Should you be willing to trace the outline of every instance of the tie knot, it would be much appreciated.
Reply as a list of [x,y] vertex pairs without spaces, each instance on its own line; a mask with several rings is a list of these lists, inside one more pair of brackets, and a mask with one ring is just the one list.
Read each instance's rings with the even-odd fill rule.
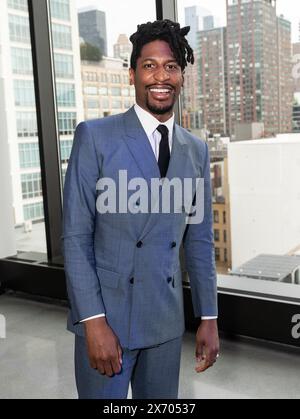
[[161,126],[160,124],[157,128],[157,131],[161,133],[162,136],[167,136],[169,131],[167,127],[167,126],[161,124]]

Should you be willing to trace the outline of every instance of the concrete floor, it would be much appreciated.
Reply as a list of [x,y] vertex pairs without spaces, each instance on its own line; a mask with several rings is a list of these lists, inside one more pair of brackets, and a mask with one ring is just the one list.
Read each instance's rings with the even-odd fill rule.
[[[0,295],[0,313],[6,317],[6,339],[0,339],[0,399],[21,398],[77,398],[73,373],[73,337],[65,328],[66,315],[67,309],[62,306],[28,300],[15,295]],[[221,355],[215,366],[203,374],[197,375],[194,371],[194,333],[187,332],[184,339],[180,381],[180,398],[204,399],[215,398],[229,399],[266,398],[281,398],[296,399],[300,398],[300,360],[299,351],[283,346],[245,339],[232,340],[221,338]]]

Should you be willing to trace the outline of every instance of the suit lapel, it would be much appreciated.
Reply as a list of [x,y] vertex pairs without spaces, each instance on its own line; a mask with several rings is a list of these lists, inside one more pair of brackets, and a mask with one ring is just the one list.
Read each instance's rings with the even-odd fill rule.
[[132,106],[124,115],[124,133],[125,131],[124,139],[136,163],[143,175],[148,184],[148,187],[150,187],[151,178],[160,177],[159,168],[149,140]]
[[[149,190],[150,190],[152,178],[160,178],[160,173],[157,161],[148,138],[135,112],[133,107],[124,114],[124,139],[136,163],[148,184]],[[170,180],[175,177],[183,179],[188,155],[188,151],[187,142],[178,125],[174,124],[172,148],[169,165],[166,177]],[[141,240],[153,227],[158,219],[157,214],[150,214],[148,216],[140,237]],[[161,199],[161,190],[158,198],[157,196],[156,199]],[[151,200],[156,198],[151,195]]]

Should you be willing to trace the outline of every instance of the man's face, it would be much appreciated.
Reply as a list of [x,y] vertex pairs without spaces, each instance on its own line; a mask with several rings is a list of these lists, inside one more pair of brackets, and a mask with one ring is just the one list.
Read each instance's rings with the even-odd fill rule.
[[140,57],[138,58],[136,70],[130,69],[130,83],[135,85],[136,93],[136,100],[138,105],[152,114],[161,121],[166,121],[172,115],[174,105],[180,93],[181,88],[183,85],[183,74],[181,68],[177,62],[167,42],[160,40],[156,40],[147,44],[142,48]]

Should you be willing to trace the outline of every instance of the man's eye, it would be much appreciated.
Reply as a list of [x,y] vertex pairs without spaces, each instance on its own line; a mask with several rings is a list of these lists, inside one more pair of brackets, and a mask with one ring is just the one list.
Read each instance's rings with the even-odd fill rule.
[[175,70],[179,67],[178,66],[174,64],[170,64],[166,67],[170,70]]
[[153,64],[149,63],[145,64],[144,63],[144,68],[152,68],[153,66]]

